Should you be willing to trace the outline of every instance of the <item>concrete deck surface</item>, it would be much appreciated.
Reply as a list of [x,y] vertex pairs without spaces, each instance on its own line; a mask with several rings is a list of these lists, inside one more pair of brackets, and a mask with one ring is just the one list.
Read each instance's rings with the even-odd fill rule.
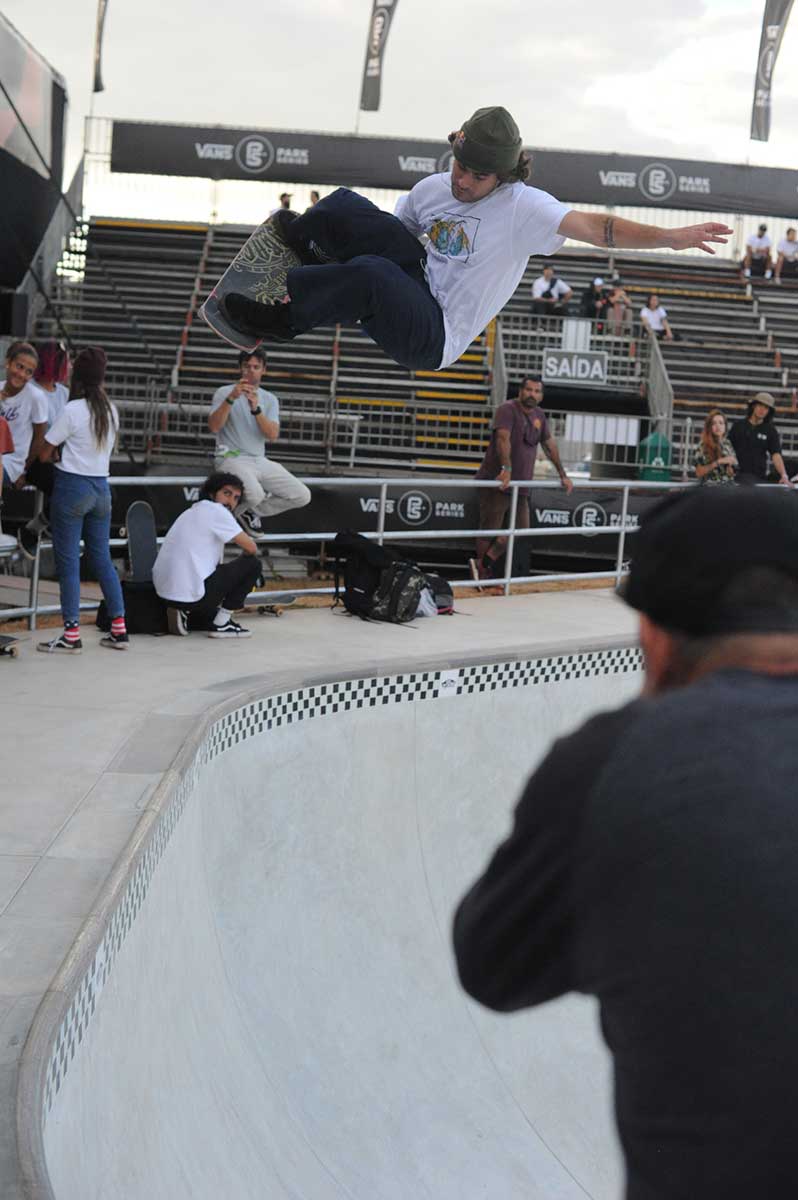
[[14,1097],[19,1057],[36,1008],[157,786],[201,714],[227,696],[256,687],[270,690],[317,681],[526,657],[628,644],[634,637],[636,621],[611,592],[592,590],[458,601],[458,616],[415,621],[413,628],[366,623],[328,609],[289,609],[280,620],[255,614],[244,619],[254,636],[235,644],[194,635],[184,639],[136,637],[128,654],[103,650],[93,628],[84,628],[84,654],[75,659],[37,654],[34,643],[46,635],[29,635],[18,659],[0,661],[0,713],[5,751],[0,796],[0,1183],[3,1196],[19,1195],[9,1174],[14,1160]]

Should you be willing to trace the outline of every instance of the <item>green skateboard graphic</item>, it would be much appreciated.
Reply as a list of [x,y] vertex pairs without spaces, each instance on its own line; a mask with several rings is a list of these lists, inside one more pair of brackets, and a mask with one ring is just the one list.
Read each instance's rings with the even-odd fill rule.
[[261,335],[238,327],[232,323],[225,309],[224,300],[229,293],[237,293],[259,303],[268,305],[281,302],[286,293],[287,272],[301,264],[299,257],[279,236],[270,217],[253,233],[234,259],[199,310],[203,319],[219,336],[241,350],[252,351],[264,340]]

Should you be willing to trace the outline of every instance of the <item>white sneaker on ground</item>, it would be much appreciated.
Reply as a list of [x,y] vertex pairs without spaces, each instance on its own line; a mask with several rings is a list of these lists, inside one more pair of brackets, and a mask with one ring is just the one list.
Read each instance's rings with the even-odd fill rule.
[[212,638],[226,638],[231,639],[242,638],[251,636],[251,631],[245,628],[230,618],[224,625],[219,626],[215,626],[208,632],[208,636]]
[[772,278],[772,270],[766,270],[764,276],[765,279],[768,280]]

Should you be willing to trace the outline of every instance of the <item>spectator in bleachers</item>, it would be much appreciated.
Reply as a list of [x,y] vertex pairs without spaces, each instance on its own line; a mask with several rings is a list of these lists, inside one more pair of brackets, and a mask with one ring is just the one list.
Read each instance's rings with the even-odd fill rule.
[[535,314],[554,316],[566,315],[569,303],[573,295],[572,289],[561,279],[556,276],[554,269],[550,264],[543,267],[542,274],[532,284],[532,310]]
[[641,319],[650,334],[659,339],[674,340],[674,335],[667,318],[667,311],[660,303],[657,294],[650,294],[646,304],[641,310]]
[[45,443],[40,455],[42,461],[51,461],[58,447],[61,456],[56,466],[51,505],[52,540],[58,575],[64,631],[51,640],[39,643],[37,649],[45,653],[78,654],[82,651],[79,622],[80,600],[80,542],[84,541],[88,559],[95,569],[110,618],[110,631],[100,641],[108,649],[127,650],[129,646],[121,585],[110,555],[111,494],[108,480],[111,454],[119,426],[119,417],[104,388],[106,354],[99,347],[88,347],[79,353],[74,363],[68,403],[44,437]]
[[746,240],[746,251],[742,266],[744,277],[762,276],[766,279],[770,279],[772,274],[771,240],[767,232],[767,224],[761,223],[756,234],[751,234]]
[[290,210],[292,194],[290,193],[280,193],[278,206],[271,210],[270,216],[282,209],[285,210]]
[[[161,546],[153,568],[153,582],[157,593],[167,605],[167,620],[170,633],[181,636],[187,635],[190,628],[206,630],[212,638],[235,640],[251,636],[250,631],[233,619],[233,612],[243,607],[247,596],[254,588],[261,571],[255,542],[240,526],[233,515],[241,500],[243,485],[237,475],[227,472],[212,474],[202,485],[199,500],[179,516],[169,530]],[[240,547],[243,553],[229,562],[220,564],[226,544],[231,542]]]
[[739,466],[739,482],[751,484],[767,482],[769,455],[781,483],[789,486],[790,482],[782,455],[780,436],[773,422],[776,405],[773,396],[764,392],[758,392],[749,403],[747,417],[733,424],[729,433],[729,439],[736,454]]
[[782,278],[798,278],[798,239],[794,226],[787,229],[785,238],[781,239],[777,247],[778,254],[774,277],[775,283],[780,285]]
[[[65,348],[53,339],[37,344],[38,365],[34,374],[34,381],[45,394],[48,407],[47,429],[51,427],[63,411],[69,396],[69,389],[66,383],[69,373],[69,356]],[[54,463],[40,461],[39,454],[44,446],[44,430],[40,436],[34,439],[30,452],[30,460],[27,472],[27,481],[43,493],[45,500],[43,510],[19,530],[18,541],[23,553],[30,559],[34,559],[39,538],[49,529],[49,501],[54,483]]]
[[[539,445],[556,469],[562,486],[568,495],[574,488],[561,462],[556,442],[550,431],[542,405],[544,386],[539,376],[526,376],[520,383],[517,399],[500,404],[494,415],[490,443],[475,478],[485,480],[497,480],[501,487],[478,489],[480,529],[500,528],[509,510],[511,495],[508,489],[511,481],[532,479]],[[479,579],[492,578],[496,572],[496,562],[506,553],[507,537],[479,537],[476,543],[477,557],[471,561],[472,573]],[[522,488],[517,491],[516,528],[525,529],[530,525],[529,488]]]
[[607,332],[620,336],[630,332],[633,319],[633,307],[631,299],[620,284],[615,284],[610,289],[607,295],[607,301],[604,313],[604,318]]
[[26,475],[34,446],[39,446],[46,430],[48,413],[46,396],[32,380],[39,360],[37,353],[32,344],[22,341],[15,341],[9,347],[6,358],[6,376],[0,387],[1,414],[6,420],[10,428],[14,446],[14,450],[5,452],[3,459],[4,475],[8,485],[20,490],[27,482]]
[[595,277],[587,288],[582,294],[580,301],[580,316],[590,319],[602,319],[607,302],[607,296],[604,290],[604,281],[602,277]]
[[279,436],[279,403],[276,396],[260,386],[266,370],[267,360],[265,350],[258,348],[250,353],[243,350],[239,356],[240,378],[237,383],[220,387],[213,396],[208,426],[216,438],[215,463],[217,471],[234,471],[244,484],[244,495],[236,515],[247,532],[256,535],[262,532],[261,518],[273,516],[281,512],[308,504],[311,498],[309,489],[282,466],[266,457],[266,448]]
[[734,483],[737,460],[733,447],[728,439],[726,419],[722,411],[714,408],[707,415],[701,437],[693,459],[693,463],[696,475],[701,483],[710,485]]

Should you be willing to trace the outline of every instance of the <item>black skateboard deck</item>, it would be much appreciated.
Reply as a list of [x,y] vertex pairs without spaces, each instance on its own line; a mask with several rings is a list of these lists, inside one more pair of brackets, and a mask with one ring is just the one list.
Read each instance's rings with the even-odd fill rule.
[[0,657],[4,657],[17,658],[19,650],[19,639],[8,635],[0,635]]
[[148,502],[139,500],[130,505],[126,515],[129,567],[130,571],[129,578],[131,582],[148,583],[152,581],[152,570],[158,551],[156,526],[153,510]]
[[223,307],[224,296],[232,292],[242,294],[259,303],[268,304],[279,302],[286,294],[286,278],[289,270],[302,264],[298,255],[281,240],[270,217],[253,233],[234,259],[199,310],[201,317],[217,335],[241,350],[252,351],[262,342],[262,337],[241,331],[230,322]]

